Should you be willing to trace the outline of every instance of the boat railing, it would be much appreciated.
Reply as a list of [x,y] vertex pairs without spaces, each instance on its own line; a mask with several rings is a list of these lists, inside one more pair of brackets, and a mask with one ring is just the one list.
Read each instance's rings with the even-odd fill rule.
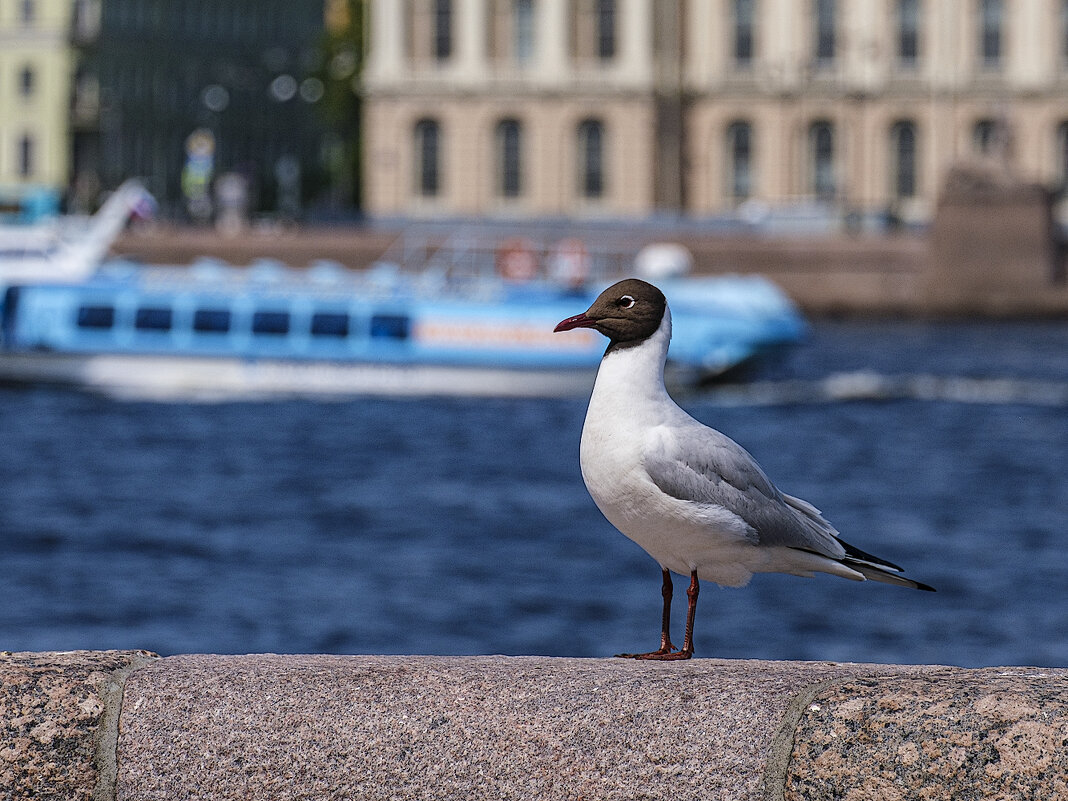
[[436,291],[471,291],[474,286],[505,282],[516,284],[545,282],[568,287],[602,284],[633,273],[634,257],[642,244],[612,232],[580,231],[563,228],[546,229],[465,227],[447,234],[438,229],[413,226],[405,230],[380,258],[379,265],[389,265],[403,275],[424,286],[430,286]]

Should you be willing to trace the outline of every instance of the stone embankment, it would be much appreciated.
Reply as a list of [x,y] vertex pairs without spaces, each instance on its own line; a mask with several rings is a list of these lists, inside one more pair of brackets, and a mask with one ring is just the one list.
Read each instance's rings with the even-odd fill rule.
[[708,660],[674,663],[528,657],[287,656],[274,655],[158,657],[142,652],[0,653],[0,799],[243,799],[831,799],[1068,799],[1068,669],[986,668]]
[[[807,237],[769,237],[738,235],[703,236],[642,233],[636,240],[633,232],[621,236],[638,245],[667,238],[684,244],[692,251],[697,274],[760,274],[776,282],[809,315],[948,316],[978,316],[993,317],[1068,316],[1068,283],[1064,280],[1063,252],[1050,250],[1050,259],[1037,256],[1027,242],[1015,243],[1002,231],[995,243],[985,243],[969,232],[925,237],[914,234]],[[365,269],[390,250],[404,232],[362,228],[300,229],[269,235],[250,232],[236,237],[224,237],[210,231],[159,228],[125,234],[115,245],[114,254],[153,264],[189,264],[199,257],[213,257],[239,266],[267,256],[298,268],[326,258],[352,269]],[[603,231],[587,242],[591,248],[612,241],[612,233]]]

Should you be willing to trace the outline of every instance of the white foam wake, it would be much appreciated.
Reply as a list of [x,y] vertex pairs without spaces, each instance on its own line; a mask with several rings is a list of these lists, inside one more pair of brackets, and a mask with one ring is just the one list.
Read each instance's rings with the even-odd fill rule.
[[720,385],[708,393],[708,399],[726,405],[771,405],[905,399],[1003,405],[1019,404],[1056,407],[1068,406],[1068,381],[1016,378],[984,378],[922,374],[890,375],[869,371],[834,373],[824,378],[812,380],[794,379],[775,381],[757,381],[745,384]]

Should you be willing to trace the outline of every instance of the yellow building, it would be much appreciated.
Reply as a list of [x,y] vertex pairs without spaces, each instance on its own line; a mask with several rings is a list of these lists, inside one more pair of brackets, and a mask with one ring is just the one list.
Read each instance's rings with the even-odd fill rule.
[[66,191],[69,168],[69,114],[71,99],[71,48],[69,39],[72,14],[72,0],[8,0],[0,3],[0,186],[39,185],[54,187],[62,193]]
[[366,206],[371,215],[642,216],[664,211],[697,217],[774,215],[777,210],[822,209],[863,220],[888,215],[911,221],[928,220],[950,165],[978,157],[999,162],[1023,179],[1063,186],[1068,162],[1068,0],[372,0],[369,62],[365,72]]

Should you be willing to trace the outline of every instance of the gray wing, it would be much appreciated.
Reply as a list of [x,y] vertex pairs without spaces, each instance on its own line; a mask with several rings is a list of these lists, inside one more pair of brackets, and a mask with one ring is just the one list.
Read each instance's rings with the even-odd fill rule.
[[679,500],[725,508],[746,522],[752,532],[750,538],[756,545],[801,548],[839,560],[847,553],[837,538],[837,532],[811,504],[780,492],[771,482],[750,454],[728,437],[691,419],[691,424],[659,428],[651,435],[644,454],[644,466],[650,478],[660,490]]

